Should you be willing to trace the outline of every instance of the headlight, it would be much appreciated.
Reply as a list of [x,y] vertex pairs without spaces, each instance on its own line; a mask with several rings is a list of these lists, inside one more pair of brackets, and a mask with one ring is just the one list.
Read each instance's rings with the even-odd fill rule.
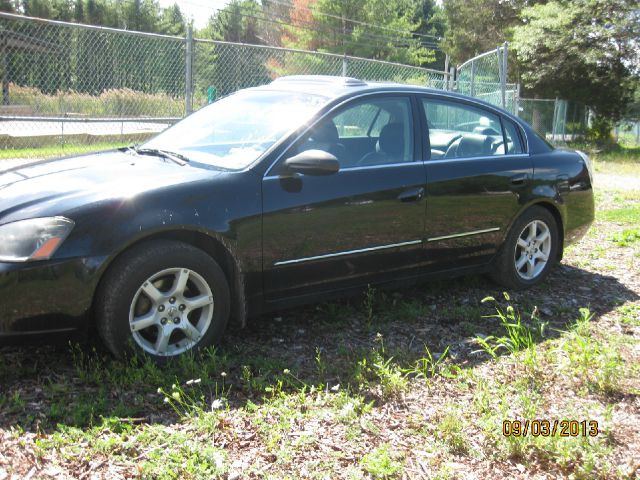
[[73,228],[74,222],[64,217],[50,217],[46,218],[37,218],[13,222],[8,224],[0,225],[0,261],[11,262],[21,262],[35,260],[46,260],[52,256]]

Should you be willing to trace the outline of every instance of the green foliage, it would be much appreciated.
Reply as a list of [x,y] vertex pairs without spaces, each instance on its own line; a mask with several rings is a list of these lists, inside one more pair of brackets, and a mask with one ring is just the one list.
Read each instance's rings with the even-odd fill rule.
[[57,115],[61,112],[91,116],[118,117],[126,117],[134,114],[141,117],[181,117],[184,113],[184,99],[160,93],[146,93],[125,88],[105,90],[98,95],[73,91],[59,92],[48,94],[44,94],[37,88],[22,86],[11,84],[9,88],[10,94],[10,100],[12,104],[31,107],[36,115]]
[[[506,350],[510,355],[525,350],[532,350],[536,341],[544,337],[544,331],[546,324],[540,321],[536,316],[532,316],[531,324],[527,324],[523,322],[520,314],[512,305],[507,305],[506,310],[496,305],[496,314],[485,317],[488,318],[495,318],[499,320],[505,335],[497,336],[477,337],[476,340],[481,346],[483,350],[493,358],[497,358],[500,349]],[[495,301],[494,297],[486,297],[482,302]],[[505,300],[509,301],[510,299],[506,291],[504,294]]]
[[605,342],[595,337],[591,323],[593,315],[587,308],[580,308],[580,317],[570,328],[569,333],[560,346],[559,351],[561,358],[567,361],[570,370],[593,391],[608,394],[618,391],[620,381],[624,375],[622,358],[617,345],[610,339]]
[[255,44],[261,44],[258,20],[261,15],[261,6],[253,0],[232,0],[225,8],[212,15],[206,28],[200,33],[209,38],[216,40],[222,40],[232,42]]
[[610,239],[619,246],[624,247],[632,245],[640,241],[640,229],[635,228],[633,229],[627,229],[621,232],[619,232],[611,236]]
[[517,52],[525,88],[543,96],[559,97],[584,103],[593,109],[598,118],[595,133],[598,138],[606,137],[612,123],[620,119],[630,103],[638,84],[637,77],[639,71],[637,39],[640,34],[640,22],[634,0],[584,0],[574,1],[554,0],[543,4],[527,7],[520,13],[524,23],[514,28],[513,45]]
[[443,5],[447,28],[446,34],[443,46],[454,62],[459,64],[478,54],[494,49],[505,41],[510,40],[510,29],[519,22],[518,16],[521,9],[526,2],[522,0],[446,0]]
[[443,366],[442,363],[446,357],[449,351],[449,345],[445,348],[444,352],[436,356],[432,354],[429,348],[425,344],[425,356],[417,360],[416,361],[414,367],[406,370],[406,373],[417,376],[415,378],[421,378],[426,380],[435,376],[443,370]]
[[367,388],[372,387],[378,390],[380,396],[384,399],[393,399],[401,397],[409,388],[409,382],[405,373],[401,367],[395,362],[393,357],[386,354],[384,344],[384,340],[381,334],[377,334],[376,338],[377,346],[373,348],[370,355],[360,360],[357,367],[355,377],[359,380],[361,388]]
[[396,478],[401,471],[402,467],[402,463],[395,459],[390,446],[387,444],[383,444],[362,457],[360,463],[363,469],[375,479],[385,479]]
[[636,225],[640,222],[640,205],[631,205],[633,206],[602,210],[596,211],[596,218],[599,220],[611,222],[623,225],[625,224]]
[[416,2],[409,0],[340,0],[319,0],[312,2],[296,0],[290,14],[292,26],[286,26],[281,42],[286,46],[294,48],[309,49],[367,58],[393,61],[415,65],[432,64],[435,60],[435,51],[431,48],[434,40],[425,42],[425,37],[412,36],[410,32],[435,35],[442,31],[442,27],[431,23],[438,9],[434,2],[426,0]]
[[446,445],[448,450],[454,454],[465,454],[468,450],[468,434],[465,429],[460,410],[452,409],[447,411],[439,421],[436,427],[436,436]]

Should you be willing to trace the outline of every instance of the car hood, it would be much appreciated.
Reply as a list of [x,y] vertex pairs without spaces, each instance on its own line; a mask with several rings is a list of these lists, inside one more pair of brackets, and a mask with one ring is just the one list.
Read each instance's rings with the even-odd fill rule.
[[141,193],[206,179],[221,174],[220,170],[196,167],[189,164],[182,166],[161,157],[131,154],[121,151],[110,151],[95,154],[33,163],[15,167],[0,173],[0,224],[20,219],[61,213],[87,203],[125,198],[134,198]]

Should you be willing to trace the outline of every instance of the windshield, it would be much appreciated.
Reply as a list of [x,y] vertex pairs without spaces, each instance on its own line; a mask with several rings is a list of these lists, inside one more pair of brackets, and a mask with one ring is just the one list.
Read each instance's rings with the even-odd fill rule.
[[327,101],[326,97],[302,93],[297,93],[251,90],[245,90],[232,95],[199,110],[144,144],[142,148],[162,150],[179,154],[191,160],[231,169],[243,169],[256,160],[259,156],[288,132],[308,119]]

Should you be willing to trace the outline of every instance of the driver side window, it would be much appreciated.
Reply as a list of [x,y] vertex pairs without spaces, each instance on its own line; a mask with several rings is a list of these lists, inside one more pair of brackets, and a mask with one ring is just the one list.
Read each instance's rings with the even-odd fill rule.
[[414,146],[411,104],[408,97],[383,97],[353,103],[315,124],[297,143],[291,150],[287,157],[312,149],[322,150],[332,154],[338,159],[341,169],[359,167],[381,165],[414,161]]

